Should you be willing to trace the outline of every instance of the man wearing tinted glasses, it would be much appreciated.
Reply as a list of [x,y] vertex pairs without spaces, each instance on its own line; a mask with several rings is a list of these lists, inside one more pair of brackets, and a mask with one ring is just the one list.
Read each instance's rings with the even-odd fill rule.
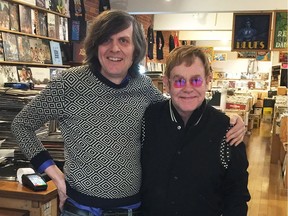
[[142,202],[143,212],[145,216],[163,215],[167,216],[174,215],[189,216],[193,215],[218,216],[242,216],[247,214],[247,203],[251,197],[247,188],[248,178],[248,163],[245,150],[245,145],[242,141],[237,147],[231,147],[225,140],[225,135],[230,126],[227,116],[206,103],[205,98],[205,93],[211,78],[209,63],[204,53],[199,49],[192,46],[181,46],[172,51],[166,62],[166,69],[163,80],[171,96],[171,100],[162,102],[149,106],[145,113],[144,122],[142,159],[143,173]]

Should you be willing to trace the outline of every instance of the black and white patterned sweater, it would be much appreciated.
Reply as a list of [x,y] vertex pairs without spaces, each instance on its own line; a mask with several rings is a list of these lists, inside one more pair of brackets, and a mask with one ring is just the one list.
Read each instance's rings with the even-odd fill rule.
[[12,124],[12,130],[21,149],[26,156],[37,169],[51,157],[34,132],[48,121],[54,119],[58,119],[64,142],[64,152],[65,162],[64,169],[68,196],[83,205],[106,208],[129,205],[139,201],[139,193],[141,181],[140,153],[141,147],[140,141],[141,121],[146,108],[149,104],[165,99],[161,93],[147,76],[141,75],[131,78],[128,82],[118,85],[112,83],[90,67],[86,65],[62,71],[59,75],[16,116]]

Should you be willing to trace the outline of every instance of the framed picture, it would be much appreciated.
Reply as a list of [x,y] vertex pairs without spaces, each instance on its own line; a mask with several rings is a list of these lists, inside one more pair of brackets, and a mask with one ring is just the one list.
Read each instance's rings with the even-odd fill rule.
[[214,48],[212,47],[197,47],[200,49],[205,53],[209,61],[212,62],[213,61],[214,53]]
[[16,39],[16,35],[14,34],[7,33],[3,32],[2,35],[3,40],[4,56],[5,61],[19,61],[18,50],[17,41]]
[[214,60],[217,61],[226,61],[227,59],[227,53],[215,53],[214,56]]
[[279,63],[288,62],[288,51],[284,52],[286,51],[280,51],[279,54]]
[[238,52],[237,54],[237,58],[251,58],[255,59],[257,54],[257,52],[251,51],[245,51],[243,52]]
[[25,67],[26,66],[20,67],[21,66],[17,67],[17,71],[18,77],[19,82],[32,82],[33,78],[31,68]]
[[261,61],[271,61],[271,52],[261,51],[262,52],[257,52],[256,60]]
[[272,50],[287,50],[288,46],[287,42],[288,34],[288,22],[287,11],[275,11],[274,14],[274,24],[273,40]]
[[20,24],[20,28],[21,32],[25,33],[32,34],[32,17],[31,13],[32,9],[27,6],[21,5],[19,5],[19,14]]
[[234,13],[233,18],[232,42],[232,51],[269,51],[270,46],[270,42],[271,22],[272,12],[265,13]]

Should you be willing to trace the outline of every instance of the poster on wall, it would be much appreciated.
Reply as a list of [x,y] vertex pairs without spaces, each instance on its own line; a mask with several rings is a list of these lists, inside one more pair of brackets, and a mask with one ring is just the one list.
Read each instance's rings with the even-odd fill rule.
[[272,13],[234,13],[233,15],[232,46],[231,51],[269,51],[270,45],[270,37],[271,21]]
[[214,48],[212,47],[197,47],[199,48],[205,53],[210,63],[211,62],[212,62],[214,58]]
[[287,64],[288,60],[288,52],[282,51],[280,51],[279,54],[279,62],[281,63],[286,62]]
[[227,59],[227,53],[215,53],[214,55],[214,59],[212,60],[217,61],[226,61]]
[[259,52],[257,52],[256,60],[259,61],[271,61],[271,52],[261,51]]
[[237,58],[250,58],[255,59],[257,55],[257,52],[251,51],[246,51],[242,52],[237,52]]
[[287,50],[288,46],[287,42],[288,34],[288,20],[287,11],[275,11],[274,14],[274,24],[273,41],[272,50],[283,50],[281,51]]

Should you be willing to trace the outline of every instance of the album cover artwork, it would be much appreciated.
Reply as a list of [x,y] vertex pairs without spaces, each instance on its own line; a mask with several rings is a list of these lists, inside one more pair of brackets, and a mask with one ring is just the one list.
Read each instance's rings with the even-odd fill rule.
[[18,82],[17,68],[16,66],[12,66],[0,65],[0,84],[4,84],[6,82]]
[[20,31],[19,30],[19,14],[18,16],[19,12],[18,9],[19,9],[17,4],[9,3],[9,14],[10,18],[9,16],[10,22],[10,30]]
[[43,36],[47,36],[47,13],[39,11],[38,12],[38,30],[37,34]]
[[73,62],[80,63],[82,63],[85,57],[85,51],[82,43],[78,42],[73,42]]
[[65,70],[62,68],[50,68],[50,80],[51,80],[55,79],[62,70]]
[[45,8],[45,0],[36,0],[36,6],[43,8]]
[[19,61],[18,52],[16,36],[15,34],[5,33],[3,31],[2,35],[3,41],[4,53],[4,57],[5,61]]
[[72,20],[72,27],[71,36],[71,40],[75,41],[79,41],[80,39],[80,21],[76,20]]
[[55,14],[48,13],[47,16],[48,33],[48,36],[52,38],[56,38],[56,30],[55,23],[56,25],[55,21],[56,17],[55,19]]
[[31,14],[31,10],[28,6],[20,5],[19,4],[19,9],[20,27],[20,31],[24,33],[32,34],[32,25]]
[[60,16],[56,15],[55,16],[55,37],[56,39],[60,39],[59,26],[60,28]]
[[57,2],[59,1],[51,0],[45,0],[45,5],[46,9],[57,12]]
[[50,49],[50,45],[48,40],[42,40],[42,43],[40,47],[40,61],[45,64],[51,64],[52,62],[51,54]]
[[7,1],[4,1],[0,0],[0,28],[9,30],[10,28],[9,9],[9,5]]
[[62,64],[62,59],[61,50],[59,42],[51,41],[50,42],[50,47],[52,59],[52,63],[56,65],[62,65],[63,63]]
[[36,35],[37,33],[38,24],[38,20],[37,18],[36,20],[36,15],[38,19],[38,13],[39,12],[33,9],[31,9],[31,16],[32,30],[32,34]]
[[15,37],[17,37],[18,53],[19,57],[19,61],[24,62],[32,62],[32,58],[31,53],[29,40],[27,36],[21,36],[19,35]]
[[33,76],[32,81],[33,79],[34,87],[38,89],[40,88],[44,88],[47,85],[50,80],[50,68],[36,67],[31,68],[31,69]]
[[59,38],[60,40],[64,40],[68,41],[68,19],[64,17],[59,17]]
[[24,66],[18,66],[17,69],[18,78],[19,82],[23,82],[28,83],[32,81],[33,83],[33,76],[31,68]]
[[40,39],[33,38],[29,38],[30,50],[30,54],[32,59],[32,63],[33,62],[41,63],[40,56],[41,56],[40,52],[40,48],[42,43],[42,40]]

